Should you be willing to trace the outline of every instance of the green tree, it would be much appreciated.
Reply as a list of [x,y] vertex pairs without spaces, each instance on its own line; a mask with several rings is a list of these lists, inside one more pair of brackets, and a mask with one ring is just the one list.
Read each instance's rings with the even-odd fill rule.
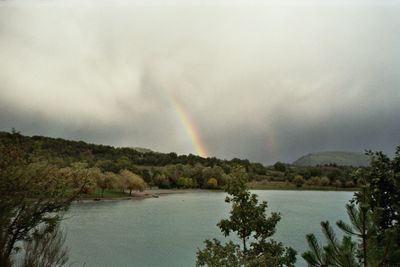
[[[363,185],[360,191],[356,192],[352,201],[346,205],[347,212],[351,225],[339,220],[336,225],[345,233],[341,245],[337,242],[333,231],[328,222],[321,223],[328,244],[321,249],[314,235],[311,234],[306,237],[309,244],[310,250],[302,255],[305,260],[312,266],[399,266],[400,258],[399,208],[400,198],[400,147],[397,147],[395,157],[391,160],[387,156],[380,152],[374,153],[370,152],[367,154],[371,156],[371,163],[369,167],[357,170],[353,176]],[[355,236],[357,244],[350,239]]]
[[277,162],[273,165],[275,170],[277,171],[284,172],[286,171],[286,167],[284,163],[277,161],[279,162]]
[[163,168],[163,172],[168,180],[171,182],[173,187],[175,187],[177,184],[177,180],[179,179],[180,175],[180,167],[179,167],[176,165],[168,165],[164,167]]
[[383,231],[387,229],[395,228],[399,231],[400,223],[400,146],[398,146],[395,154],[395,158],[392,160],[381,152],[371,153],[373,152],[368,152],[368,154],[371,158],[371,164],[369,168],[367,168],[365,172],[360,173],[369,185],[371,194],[368,200],[371,207],[377,213],[376,222],[380,231]]
[[137,190],[142,191],[146,188],[146,184],[142,178],[138,175],[127,170],[123,170],[121,173],[121,175],[123,178],[125,182],[126,187],[129,191],[129,192],[130,197],[132,194],[132,190]]
[[191,167],[190,174],[191,172],[190,177],[196,181],[196,183],[199,187],[203,187],[204,186],[203,175],[203,170],[204,168],[201,163],[196,163]]
[[206,265],[212,267],[237,267],[242,266],[242,261],[243,255],[239,245],[235,244],[231,241],[230,241],[225,244],[221,244],[221,242],[215,238],[212,240],[204,240],[205,247],[202,251],[198,251],[197,254],[196,266],[204,266]]
[[218,166],[214,166],[216,167],[207,167],[202,170],[202,178],[206,187],[208,187],[208,181],[212,178],[216,179],[218,184],[222,184],[223,181],[222,180],[223,175],[225,174],[222,168]]
[[119,170],[130,169],[130,168],[132,165],[131,161],[125,156],[124,156],[120,158],[119,158],[116,163],[116,165]]
[[96,188],[96,182],[92,174],[94,172],[96,172],[97,168],[87,168],[87,163],[77,162],[68,167],[62,168],[59,171],[61,175],[70,179],[72,189],[76,190],[81,189],[81,194],[88,194],[93,192]]
[[[325,236],[327,243],[322,250],[319,246],[314,235],[310,234],[306,237],[310,250],[302,255],[310,266],[341,266],[345,267],[360,266],[369,266],[368,264],[370,255],[368,249],[368,244],[375,227],[372,221],[372,213],[366,201],[367,197],[367,188],[363,188],[356,196],[356,198],[346,205],[347,213],[351,224],[346,223],[340,219],[336,224],[344,233],[343,241],[340,244],[336,239],[335,233],[328,222],[321,222],[322,230]],[[352,242],[352,237],[355,237],[358,241],[358,243]]]
[[338,242],[338,241],[332,228],[327,220],[326,222],[321,222],[322,230],[327,241],[327,243],[322,249],[317,240],[314,234],[310,234],[306,236],[306,237],[310,250],[302,254],[302,256],[307,262],[309,267],[326,267],[330,266],[345,267],[359,267],[355,253],[356,249],[356,245],[349,236],[343,236],[342,242]]
[[270,239],[275,232],[276,225],[280,219],[280,214],[273,212],[270,217],[266,216],[267,203],[263,202],[259,203],[257,196],[249,192],[246,187],[247,175],[243,168],[236,168],[231,174],[233,178],[228,183],[226,191],[229,195],[225,201],[232,204],[229,218],[221,220],[217,225],[225,237],[233,233],[241,240],[241,245],[230,242],[223,245],[216,239],[212,241],[208,240],[205,241],[206,249],[197,251],[197,266],[202,266],[206,265],[211,266],[294,266],[296,252],[291,248],[284,248],[282,244]]
[[395,156],[392,160],[381,152],[372,153],[370,150],[367,154],[371,159],[370,166],[357,172],[355,178],[363,184],[367,184],[367,193],[359,192],[356,196],[357,200],[365,202],[364,205],[368,205],[372,213],[372,220],[375,226],[375,233],[371,234],[368,241],[370,247],[369,254],[371,254],[371,263],[381,266],[398,266],[400,259],[400,146],[397,146]]
[[120,193],[125,193],[126,185],[125,179],[124,178],[121,174],[121,173],[117,174],[113,174],[115,175],[115,179],[114,188],[119,190],[122,192]]
[[[41,227],[47,229],[45,233],[54,232],[58,223],[61,219],[62,213],[68,209],[72,201],[78,196],[85,184],[85,179],[76,179],[82,181],[81,187],[75,189],[72,185],[75,173],[60,172],[58,168],[45,162],[36,162],[27,152],[22,144],[16,139],[13,144],[0,142],[0,266],[4,267],[8,267],[12,265],[12,260],[26,242],[33,240],[35,236],[43,237],[38,229]],[[12,137],[18,139],[19,136]]]
[[105,189],[111,189],[115,187],[116,182],[116,178],[115,173],[111,172],[102,173],[99,169],[96,168],[92,170],[91,175],[95,180],[98,187],[99,188],[101,189],[101,196],[103,199]]
[[374,225],[372,221],[372,213],[366,201],[367,199],[367,189],[364,187],[360,192],[357,197],[358,205],[351,203],[347,204],[346,207],[347,212],[351,225],[348,224],[341,220],[337,222],[337,226],[346,234],[349,236],[353,236],[359,239],[358,257],[360,261],[364,266],[368,266],[368,240],[374,230]]
[[171,184],[168,178],[162,173],[163,174],[156,174],[154,180],[155,180],[155,184],[160,188],[167,189],[171,188]]
[[119,168],[117,164],[114,161],[110,160],[99,160],[98,162],[97,160],[96,167],[98,167],[103,172],[112,172],[117,173],[119,172]]
[[192,188],[194,185],[193,180],[191,178],[185,177],[180,177],[179,179],[178,177],[177,186],[180,188]]

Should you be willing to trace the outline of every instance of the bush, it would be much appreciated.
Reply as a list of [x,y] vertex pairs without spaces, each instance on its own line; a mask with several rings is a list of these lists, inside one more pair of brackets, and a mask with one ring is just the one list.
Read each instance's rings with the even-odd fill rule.
[[162,175],[157,175],[155,178],[155,183],[157,187],[158,185],[158,187],[163,189],[167,189],[171,188],[171,184],[169,180],[169,179],[166,178],[165,175],[161,174]]
[[214,178],[210,178],[207,182],[207,188],[211,189],[215,189],[218,188],[218,181]]
[[325,176],[323,178],[322,176],[319,180],[319,185],[322,186],[329,186],[330,182],[329,178]]
[[304,182],[308,185],[319,185],[320,183],[320,177],[312,177],[306,181]]
[[192,188],[194,183],[192,179],[187,177],[181,177],[179,178],[178,178],[177,182],[177,186],[180,188]]
[[340,188],[338,187],[342,187],[342,182],[339,180],[335,180],[335,182],[333,183],[335,187]]
[[348,181],[345,183],[345,187],[351,188],[356,186],[355,185],[353,181]]
[[302,187],[302,185],[303,185],[305,181],[302,176],[298,175],[293,179],[293,181],[297,188],[298,187]]

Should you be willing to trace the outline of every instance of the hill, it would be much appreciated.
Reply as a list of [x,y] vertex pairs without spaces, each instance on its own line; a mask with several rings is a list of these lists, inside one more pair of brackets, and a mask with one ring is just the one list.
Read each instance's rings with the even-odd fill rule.
[[265,174],[265,168],[262,164],[250,162],[249,160],[235,158],[230,160],[220,159],[213,157],[204,158],[193,154],[185,155],[179,155],[173,152],[169,153],[159,153],[146,148],[130,147],[116,147],[98,144],[92,144],[81,141],[76,141],[40,136],[25,136],[17,132],[11,133],[0,131],[0,146],[16,145],[23,148],[36,158],[44,160],[63,166],[67,166],[74,162],[86,162],[91,166],[99,166],[105,171],[109,171],[117,173],[122,169],[128,169],[135,170],[140,166],[156,166],[160,167],[168,165],[188,164],[193,166],[197,164],[206,167],[213,167],[218,166],[227,171],[236,165],[240,165],[246,168],[246,170],[257,174]]
[[[98,177],[115,177],[108,180],[113,182],[105,188],[120,194],[119,188],[126,183],[120,178],[124,171],[129,171],[141,177],[150,187],[167,188],[223,188],[232,177],[232,171],[236,171],[238,166],[241,166],[249,181],[255,181],[265,184],[269,187],[273,186],[281,188],[298,188],[302,186],[309,188],[317,186],[319,188],[328,186],[336,188],[343,187],[354,187],[355,183],[350,175],[353,167],[341,166],[325,166],[311,167],[286,165],[281,163],[266,167],[259,163],[250,162],[249,160],[236,158],[229,160],[212,157],[205,158],[191,154],[187,155],[179,155],[175,153],[160,153],[149,150],[125,147],[115,147],[106,145],[92,144],[81,141],[76,141],[40,136],[25,136],[15,131],[11,133],[0,131],[0,160],[16,153],[28,163],[42,162],[60,170],[84,170],[90,172],[100,173],[94,184],[97,190],[101,187],[103,191],[104,183]],[[100,180],[100,185],[95,184]]]
[[141,153],[148,153],[155,152],[151,150],[151,149],[139,147],[133,147],[131,148]]
[[293,161],[293,165],[300,166],[311,166],[324,165],[335,164],[341,166],[369,166],[369,157],[362,153],[348,152],[342,152],[338,151],[336,152],[324,152],[312,153],[301,157],[294,162]]

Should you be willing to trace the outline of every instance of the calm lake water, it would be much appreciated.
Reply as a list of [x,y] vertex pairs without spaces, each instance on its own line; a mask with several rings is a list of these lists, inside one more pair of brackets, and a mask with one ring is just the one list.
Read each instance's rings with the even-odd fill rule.
[[[83,203],[73,205],[63,225],[67,233],[67,245],[70,251],[70,260],[75,266],[96,267],[126,267],[131,266],[148,267],[183,267],[195,265],[195,256],[197,249],[203,247],[203,240],[215,237],[223,239],[216,225],[219,220],[227,217],[231,205],[224,203],[225,193],[217,192],[198,192],[194,193],[174,194],[153,198],[131,201],[127,200]],[[268,211],[280,211],[282,218],[278,225],[274,239],[294,248],[301,254],[307,247],[305,235],[312,232],[321,238],[320,221],[328,220],[333,223],[338,220],[347,218],[344,206],[347,201],[352,198],[353,192],[299,191],[252,191],[259,195],[260,199],[268,201],[269,206]],[[306,266],[299,255],[296,266]]]

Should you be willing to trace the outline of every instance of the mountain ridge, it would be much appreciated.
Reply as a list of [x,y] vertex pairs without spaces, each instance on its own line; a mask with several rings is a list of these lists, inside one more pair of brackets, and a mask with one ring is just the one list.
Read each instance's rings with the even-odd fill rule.
[[369,157],[361,152],[337,151],[322,151],[320,152],[316,152],[307,154],[302,156],[293,162],[292,164],[298,166],[310,166],[325,165],[334,164],[342,166],[353,166],[357,167],[362,166],[369,166]]

